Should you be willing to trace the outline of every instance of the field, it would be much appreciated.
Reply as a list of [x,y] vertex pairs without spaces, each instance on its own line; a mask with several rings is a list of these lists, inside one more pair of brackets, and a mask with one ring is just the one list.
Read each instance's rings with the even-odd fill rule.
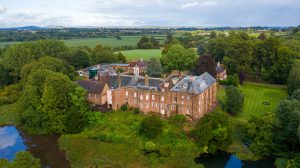
[[[62,40],[69,46],[80,46],[85,45],[90,47],[94,47],[98,44],[101,44],[105,46],[115,47],[128,46],[135,46],[142,36],[121,36],[122,39],[118,39],[114,37],[102,38],[92,38],[80,39]],[[162,43],[164,42],[165,36],[153,36],[157,39]]]
[[[239,118],[248,119],[252,116],[259,116],[267,112],[274,112],[280,100],[282,100],[287,97],[286,89],[284,86],[276,85],[265,84],[246,82],[243,86],[239,86],[245,96],[244,109],[242,113],[238,115]],[[219,88],[218,97],[220,100],[224,99],[225,93],[225,89],[222,87]],[[266,104],[268,105],[264,105],[264,101]]]
[[[121,39],[118,39],[114,37],[100,38],[91,38],[73,39],[63,40],[66,44],[67,45],[71,47],[81,46],[85,46],[94,47],[98,44],[102,44],[104,46],[116,47],[127,46],[135,46],[142,36],[121,36]],[[158,40],[161,42],[159,43],[164,43],[166,36],[162,35],[154,35],[153,37]],[[4,47],[4,46],[16,43],[19,43],[17,42],[0,42],[0,47]],[[153,35],[149,35],[149,37],[151,36]]]
[[138,49],[134,50],[131,50],[121,51],[123,55],[128,59],[126,60],[137,60],[141,58],[145,59],[143,60],[148,60],[152,57],[155,57],[160,58],[162,54],[160,53],[163,52],[159,49]]

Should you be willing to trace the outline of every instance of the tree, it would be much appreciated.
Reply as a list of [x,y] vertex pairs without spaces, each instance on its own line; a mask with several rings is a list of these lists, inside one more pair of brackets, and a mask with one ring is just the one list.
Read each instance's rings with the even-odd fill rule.
[[298,130],[297,130],[300,124],[300,103],[299,101],[294,99],[290,100],[286,99],[286,100],[281,101],[278,106],[276,111],[276,115],[280,122],[281,129],[279,129],[277,134],[278,138],[279,144],[285,144],[287,147],[287,149],[295,149],[298,144],[299,144],[299,140],[297,134],[298,134]]
[[120,61],[122,63],[127,63],[127,61],[126,57],[121,53],[123,52],[118,52],[117,58],[118,56],[118,61]]
[[260,33],[259,37],[258,35],[258,39],[263,40],[265,40],[267,38],[265,34],[266,33],[261,32],[263,33]]
[[212,55],[217,63],[218,61],[223,62],[223,59],[225,55],[225,51],[227,47],[228,44],[227,43],[225,40],[225,38],[217,38],[210,40],[208,43],[207,48],[208,54]]
[[254,44],[253,53],[253,62],[251,66],[255,69],[256,75],[256,77],[261,75],[261,71],[264,65],[264,62],[266,58],[266,54],[267,52],[263,45],[264,45],[264,42],[260,41],[258,41]]
[[294,62],[295,58],[295,54],[288,48],[283,46],[278,48],[277,53],[275,57],[274,63],[267,69],[266,69],[268,73],[267,72],[268,77],[272,82],[281,84],[285,84],[287,81],[289,74]]
[[200,56],[196,62],[196,65],[194,69],[194,73],[197,75],[204,74],[202,73],[208,72],[210,75],[215,76],[216,76],[216,64],[214,60],[211,55],[206,54],[201,56]]
[[164,67],[166,71],[177,70],[178,70],[182,71],[191,69],[194,65],[196,58],[196,54],[194,50],[190,49],[186,49],[182,46],[178,44],[170,46],[170,47],[167,52],[168,53],[163,54],[162,58],[162,62]]
[[68,48],[66,46],[63,42],[54,40],[40,40],[42,41],[30,42],[26,42],[12,45],[5,50],[4,56],[2,61],[2,65],[3,65],[5,69],[11,71],[12,75],[18,79],[20,76],[20,72],[23,66],[27,64],[44,56],[49,56],[56,57],[60,52],[67,51]]
[[210,34],[210,39],[218,38],[217,37],[217,35],[215,31],[211,31]]
[[143,136],[147,138],[151,138],[152,139],[157,137],[162,134],[163,126],[161,119],[157,116],[153,115],[149,116],[148,116],[142,120],[141,125],[140,123],[139,133]]
[[83,50],[75,50],[73,55],[72,60],[72,61],[68,64],[74,66],[76,70],[77,70],[88,67],[89,65],[90,67],[90,64],[89,55],[87,51]]
[[32,62],[23,66],[22,70],[21,71],[21,75],[20,75],[23,80],[27,80],[26,79],[31,72],[40,69],[45,69],[50,70],[54,72],[60,72],[68,76],[72,79],[74,78],[76,73],[74,69],[73,69],[67,65],[61,60],[56,58],[45,56],[47,57],[43,57],[38,60]]
[[271,155],[272,153],[280,151],[279,145],[277,144],[276,139],[276,131],[280,128],[279,126],[279,122],[275,116],[271,113],[268,113],[260,117],[252,117],[249,121],[249,127],[246,132],[246,133],[250,139],[250,143],[251,142],[249,147],[252,152],[257,156],[262,158]]
[[30,132],[44,134],[52,134],[75,133],[80,132],[85,125],[86,120],[87,106],[85,102],[85,91],[70,80],[68,77],[61,73],[57,73],[49,70],[39,69],[30,73],[24,85],[24,94],[21,100],[21,109],[26,109],[20,112],[21,125]]
[[159,41],[154,38],[153,37],[149,38],[145,36],[143,36],[139,41],[137,44],[137,48],[142,49],[155,49],[160,47],[159,45]]
[[34,158],[30,152],[26,151],[21,151],[23,152],[18,152],[12,162],[10,162],[5,159],[0,159],[0,167],[3,168],[39,168],[41,167],[40,160],[36,158]]
[[197,50],[198,55],[202,55],[205,54],[205,45],[201,43],[201,44],[198,45]]
[[228,86],[226,89],[226,96],[225,103],[226,111],[231,114],[234,115],[238,114],[238,113],[242,112],[244,103],[244,97],[241,91],[239,91],[237,87],[232,86]]
[[300,89],[300,62],[295,62],[295,63],[292,68],[289,74],[287,85],[288,85],[288,92],[290,96],[295,90]]
[[151,57],[149,61],[147,61],[147,69],[146,71],[149,76],[156,77],[161,77],[161,75],[163,71],[160,61],[155,57]]
[[299,89],[297,90],[296,90],[292,93],[291,98],[292,99],[296,99],[296,100],[300,101],[300,89]]
[[195,140],[199,147],[202,147],[204,152],[207,152],[206,149],[210,152],[215,152],[218,150],[226,150],[232,139],[231,138],[232,132],[231,127],[229,123],[229,116],[225,113],[221,111],[215,111],[213,112],[205,115],[202,119],[198,121],[194,129],[195,130],[192,130],[191,134]]

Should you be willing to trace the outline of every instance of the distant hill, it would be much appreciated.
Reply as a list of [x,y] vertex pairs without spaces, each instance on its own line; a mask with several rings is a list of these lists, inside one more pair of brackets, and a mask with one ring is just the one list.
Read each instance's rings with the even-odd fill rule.
[[38,30],[47,29],[49,28],[34,26],[25,26],[23,27],[18,27],[4,28],[0,28],[0,30]]

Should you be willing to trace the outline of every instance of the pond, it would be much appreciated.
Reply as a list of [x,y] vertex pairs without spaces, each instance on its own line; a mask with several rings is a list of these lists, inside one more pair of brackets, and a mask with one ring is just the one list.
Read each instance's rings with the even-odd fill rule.
[[68,162],[65,157],[65,153],[59,150],[57,141],[58,137],[53,135],[49,136],[41,135],[29,135],[14,126],[4,126],[0,128],[0,158],[4,158],[12,161],[15,156],[16,152],[27,150],[31,152],[34,156],[40,159],[43,168],[65,168],[69,167]]
[[201,163],[202,164],[207,168],[275,168],[274,163],[274,159],[266,159],[255,161],[247,161],[241,160],[236,156],[232,154],[226,153],[219,153],[219,154],[212,155],[214,154],[207,154],[197,158],[196,161],[197,163]]

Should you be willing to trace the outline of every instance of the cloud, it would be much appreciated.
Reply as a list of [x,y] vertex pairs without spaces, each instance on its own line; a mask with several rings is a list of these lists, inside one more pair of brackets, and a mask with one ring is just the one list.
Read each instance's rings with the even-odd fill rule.
[[197,2],[188,2],[190,3],[182,4],[180,7],[180,9],[185,9],[197,6],[200,4]]
[[8,133],[5,128],[0,128],[0,150],[3,149],[13,146],[14,146],[18,137],[18,133],[12,134]]
[[5,13],[7,9],[5,6],[0,6],[0,14],[3,13]]
[[53,25],[64,26],[96,26],[100,27],[105,26],[255,26],[259,25],[264,26],[288,26],[300,24],[300,0],[294,0],[277,1],[271,0],[202,0],[156,0],[152,1],[146,0],[87,0],[83,1],[79,0],[45,0],[41,1],[31,0],[22,1],[16,0],[2,0],[0,8],[0,27],[8,27],[32,25],[43,26]]

